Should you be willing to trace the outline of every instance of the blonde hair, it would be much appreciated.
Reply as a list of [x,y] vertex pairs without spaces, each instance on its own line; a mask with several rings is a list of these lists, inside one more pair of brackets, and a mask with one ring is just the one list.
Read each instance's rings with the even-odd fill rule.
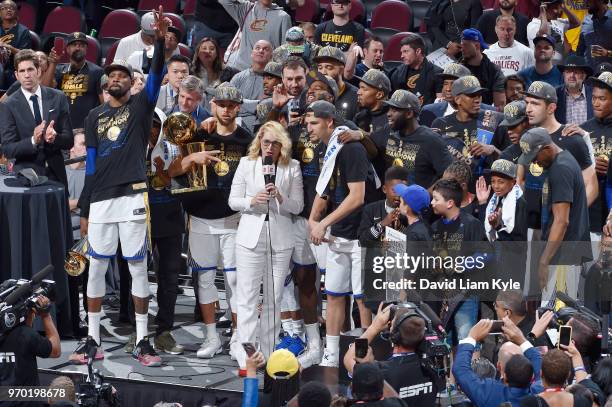
[[256,136],[251,143],[248,150],[248,156],[250,160],[256,160],[261,154],[261,138],[263,137],[264,131],[274,135],[277,141],[281,142],[281,151],[279,159],[279,165],[288,166],[291,160],[291,153],[292,143],[285,128],[279,123],[275,121],[269,121],[261,126]]

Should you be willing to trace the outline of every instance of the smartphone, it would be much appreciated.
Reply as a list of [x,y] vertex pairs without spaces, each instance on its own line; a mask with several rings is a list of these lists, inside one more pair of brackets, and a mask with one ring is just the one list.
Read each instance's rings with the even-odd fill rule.
[[503,325],[503,321],[501,320],[496,320],[492,321],[492,326],[490,330],[489,334],[495,335],[499,335],[503,333],[502,329]]
[[256,348],[254,344],[250,342],[244,342],[246,343],[242,343],[242,345],[248,357],[250,357],[256,352]]
[[366,357],[368,350],[368,342],[367,338],[358,338],[356,339],[355,340],[355,357],[359,358],[363,358]]
[[60,56],[64,53],[64,49],[65,43],[64,38],[60,36],[56,36],[54,39],[54,48],[57,55]]
[[558,344],[558,348],[560,348],[560,345],[569,346],[571,342],[572,332],[572,328],[571,326],[563,325],[564,326],[560,326],[558,331],[559,335]]

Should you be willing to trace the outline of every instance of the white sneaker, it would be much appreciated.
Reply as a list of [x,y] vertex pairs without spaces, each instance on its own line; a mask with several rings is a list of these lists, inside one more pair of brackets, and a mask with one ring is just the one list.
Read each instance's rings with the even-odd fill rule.
[[204,358],[209,359],[220,353],[222,350],[222,345],[218,335],[211,338],[207,338],[203,343],[200,348],[197,352],[197,358]]
[[339,366],[339,353],[337,352],[332,352],[325,348],[324,353],[322,359],[320,363],[320,366],[325,367],[333,367],[338,368]]
[[229,352],[231,360],[237,361],[237,352],[241,351],[242,350],[242,346],[238,341],[237,334],[236,330],[230,339],[229,346]]
[[305,351],[297,357],[299,361],[301,367],[305,369],[313,365],[317,365],[321,363],[322,355],[322,349],[313,347],[307,347]]

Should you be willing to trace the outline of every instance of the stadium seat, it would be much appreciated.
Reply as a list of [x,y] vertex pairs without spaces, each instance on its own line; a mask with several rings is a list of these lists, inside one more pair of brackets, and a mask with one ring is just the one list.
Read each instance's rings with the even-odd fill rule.
[[186,34],[186,24],[184,19],[180,16],[174,13],[164,13],[165,16],[171,19],[174,27],[178,28],[181,33],[181,38],[179,38],[179,42],[183,42],[185,38]]
[[431,0],[408,0],[407,3],[412,11],[412,16],[413,20],[411,29],[413,31],[426,32],[426,25],[425,27],[425,31],[421,31],[422,23],[431,4]]
[[385,46],[385,48],[387,44],[393,36],[399,32],[398,30],[391,28],[376,28],[374,29],[370,29],[371,34],[374,36],[378,37],[382,41]]
[[140,0],[138,4],[137,11],[140,15],[144,14],[154,9],[158,9],[160,5],[163,6],[164,13],[165,12],[173,13],[176,12],[178,8],[179,2],[178,0]]
[[138,32],[140,29],[140,17],[133,11],[126,9],[119,9],[111,12],[105,17],[102,23],[99,35],[102,55],[105,55],[112,44],[117,40]]
[[[366,14],[365,7],[361,1],[362,0],[351,0],[351,7],[350,16],[351,20],[358,22],[365,26],[365,22]],[[331,2],[327,5],[323,20],[325,21],[330,20],[333,16],[331,9]]]
[[409,32],[400,32],[393,35],[385,45],[385,48],[383,60],[386,64],[387,61],[401,61],[401,57],[400,44],[401,40],[409,34]]
[[370,29],[383,28],[391,28],[400,31],[406,31],[411,28],[412,16],[412,12],[409,6],[404,2],[397,0],[385,0],[376,6],[372,13],[372,19],[370,25]]
[[184,18],[191,17],[195,17],[196,4],[196,0],[186,0],[185,5],[183,10],[183,14]]
[[105,58],[102,66],[106,66],[110,64],[114,61],[114,57],[120,40],[116,40],[111,46],[108,50]]
[[186,45],[182,43],[179,43],[179,48],[180,54],[186,57],[191,59],[191,58],[193,54],[192,50]]
[[43,36],[53,33],[62,33],[67,34],[78,31],[85,32],[86,30],[85,18],[80,9],[70,6],[58,6],[48,15],[43,28],[42,33]]
[[24,2],[17,3],[18,9],[19,23],[25,26],[30,30],[35,30],[36,26],[37,16],[37,11],[35,7],[28,3]]
[[295,13],[295,20],[298,22],[316,22],[316,20],[320,14],[320,8],[318,0],[305,0],[304,4],[300,7],[298,7]]
[[30,33],[32,40],[32,49],[35,50],[40,50],[41,45],[41,41],[40,38],[37,33],[31,30],[30,29]]

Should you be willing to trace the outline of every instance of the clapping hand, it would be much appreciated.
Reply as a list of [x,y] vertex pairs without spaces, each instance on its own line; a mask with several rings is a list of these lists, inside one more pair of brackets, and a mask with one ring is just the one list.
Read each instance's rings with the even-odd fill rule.
[[489,198],[491,192],[491,188],[490,185],[487,185],[484,177],[480,176],[476,183],[476,193],[478,201],[480,205],[486,204]]
[[[54,120],[51,120],[51,121],[45,132],[45,137],[44,135],[45,142],[49,143],[50,144],[54,142],[56,138],[57,134],[57,133],[54,128]],[[44,120],[41,124],[45,123]]]

